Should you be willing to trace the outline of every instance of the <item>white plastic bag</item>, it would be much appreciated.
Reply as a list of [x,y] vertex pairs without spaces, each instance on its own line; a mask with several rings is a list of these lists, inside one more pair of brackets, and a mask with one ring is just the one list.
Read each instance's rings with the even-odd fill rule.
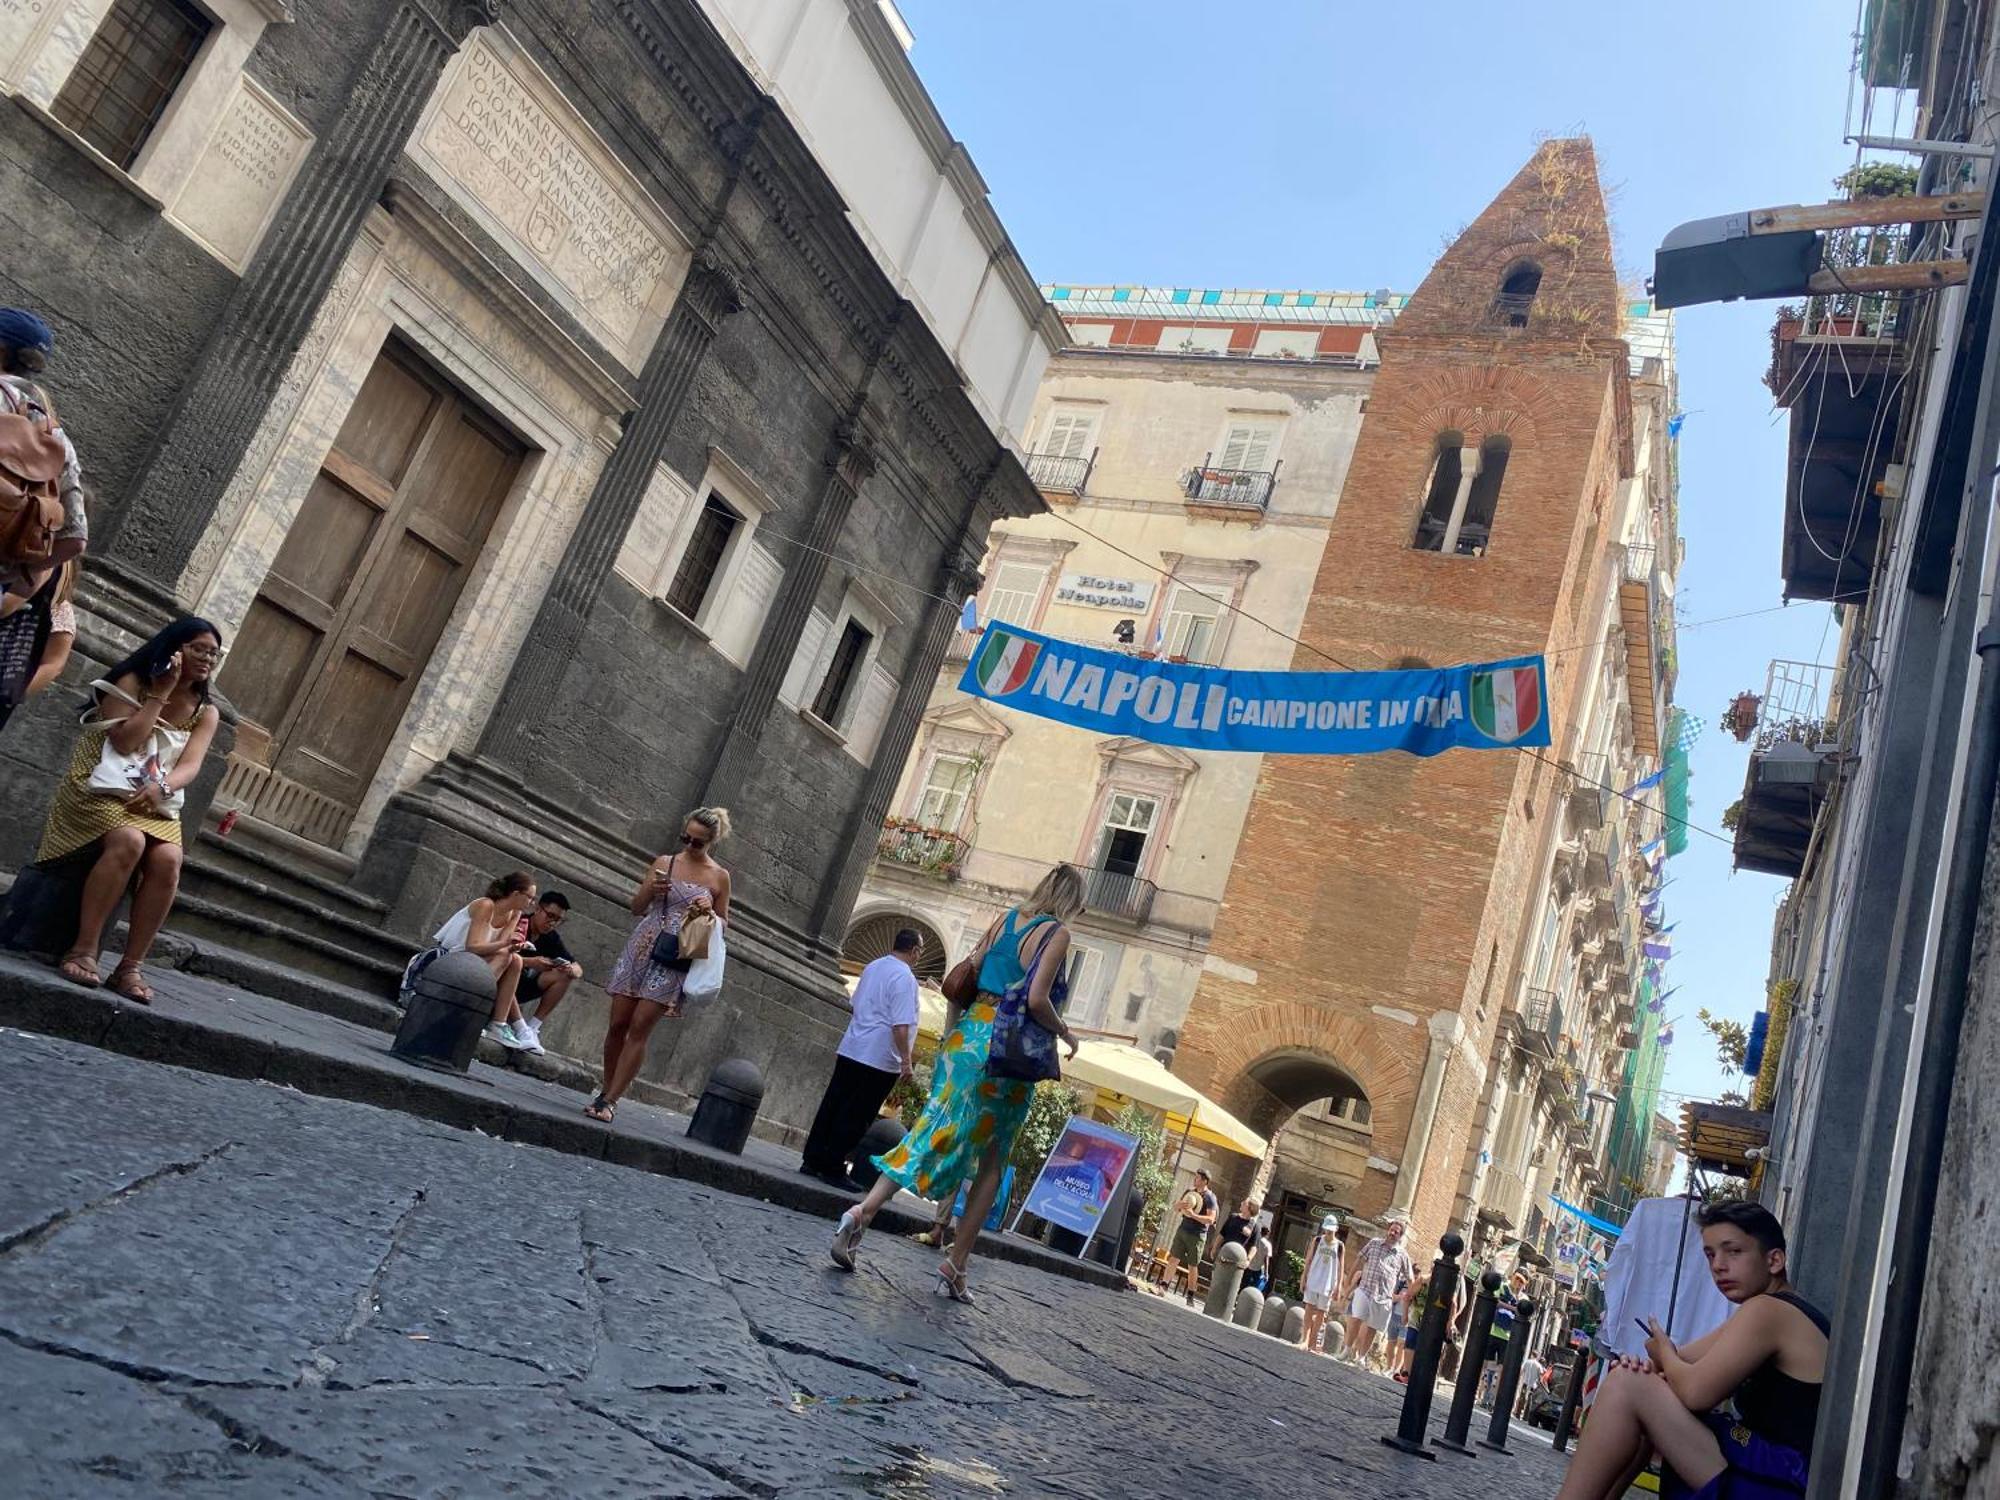
[[722,985],[725,960],[724,924],[718,921],[713,928],[707,954],[693,963],[686,972],[682,985],[682,995],[689,999],[705,999],[718,993]]

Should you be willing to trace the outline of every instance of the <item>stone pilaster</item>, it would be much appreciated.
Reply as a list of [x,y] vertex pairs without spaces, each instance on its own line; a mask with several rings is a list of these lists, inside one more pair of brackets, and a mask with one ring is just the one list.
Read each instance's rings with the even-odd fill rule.
[[522,743],[517,726],[535,721],[538,706],[551,700],[583,637],[588,618],[640,504],[695,373],[725,319],[742,307],[741,285],[711,250],[697,258],[642,375],[638,391],[639,403],[601,473],[487,725],[479,753],[505,762]]
[[794,557],[758,640],[732,720],[704,784],[703,802],[710,805],[731,799],[752,761],[824,579],[832,553],[860,489],[875,470],[874,457],[854,426],[844,422],[835,432],[825,459],[827,474],[803,535],[795,538]]
[[375,204],[445,65],[471,30],[498,17],[492,0],[405,0],[389,21],[351,85],[345,109],[308,157],[266,241],[230,298],[170,415],[93,556],[146,605],[165,611],[177,607],[172,593],[369,209]]
[[961,556],[940,569],[933,592],[941,596],[927,607],[916,648],[908,658],[895,701],[879,739],[859,800],[851,812],[838,859],[823,884],[810,925],[822,949],[837,956],[844,939],[845,929],[876,851],[879,836],[959,618],[959,605],[947,602],[975,594],[981,581],[975,557]]

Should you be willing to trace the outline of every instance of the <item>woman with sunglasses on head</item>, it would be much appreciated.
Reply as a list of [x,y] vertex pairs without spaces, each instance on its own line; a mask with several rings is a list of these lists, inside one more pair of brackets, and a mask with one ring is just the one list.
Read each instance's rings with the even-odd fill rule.
[[[181,800],[186,789],[199,775],[219,718],[209,690],[222,653],[220,630],[205,620],[189,617],[172,623],[93,683],[93,700],[82,720],[84,730],[51,808],[35,864],[45,872],[88,861],[73,938],[57,967],[65,979],[91,989],[103,984],[119,996],[143,1005],[152,999],[140,968],[176,896],[182,859]],[[100,978],[97,962],[105,925],[137,875],[124,954],[108,978]]]
[[713,858],[713,850],[728,834],[731,820],[725,807],[696,808],[686,816],[678,851],[656,858],[631,900],[631,911],[640,919],[605,984],[613,1002],[604,1050],[604,1078],[599,1092],[584,1112],[591,1118],[608,1124],[644,1061],[652,1029],[661,1018],[680,1016],[686,966],[660,962],[654,948],[663,933],[678,934],[690,916],[707,912],[720,922],[727,922],[731,887],[729,872]]

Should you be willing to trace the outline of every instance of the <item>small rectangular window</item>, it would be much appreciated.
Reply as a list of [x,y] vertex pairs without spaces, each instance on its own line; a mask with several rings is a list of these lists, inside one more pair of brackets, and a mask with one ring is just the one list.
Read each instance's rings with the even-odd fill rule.
[[1003,562],[996,569],[987,604],[987,615],[990,621],[1033,627],[1035,614],[1048,574],[1046,566]]
[[813,701],[811,711],[822,723],[838,726],[873,638],[871,633],[857,620],[850,618],[845,623],[820,688]]
[[697,619],[707,601],[731,540],[742,524],[742,517],[712,491],[707,497],[666,597],[667,603],[688,619]]
[[1220,469],[1260,472],[1268,470],[1278,434],[1277,424],[1270,422],[1239,422],[1231,422],[1225,433],[1223,444],[1215,465]]
[[1096,412],[1089,409],[1067,409],[1059,407],[1052,412],[1039,449],[1043,455],[1067,458],[1083,457],[1089,453],[1096,424]]
[[115,0],[52,105],[53,116],[122,169],[130,169],[186,75],[213,23],[186,0]]
[[940,755],[934,759],[918,808],[917,821],[921,826],[954,833],[958,831],[977,776],[977,764],[970,756]]
[[1167,602],[1162,623],[1163,650],[1167,656],[1193,663],[1214,664],[1218,656],[1218,630],[1223,606],[1220,600],[1189,585],[1177,584]]
[[1136,877],[1143,865],[1145,848],[1157,813],[1157,804],[1153,799],[1135,794],[1114,794],[1108,801],[1099,847],[1097,867],[1112,874]]

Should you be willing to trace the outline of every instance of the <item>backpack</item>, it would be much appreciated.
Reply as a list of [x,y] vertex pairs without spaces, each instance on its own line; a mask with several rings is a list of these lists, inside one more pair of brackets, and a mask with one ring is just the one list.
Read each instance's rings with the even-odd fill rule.
[[0,381],[5,398],[0,411],[0,566],[34,568],[50,565],[66,518],[61,496],[61,480],[68,458],[58,422],[45,395],[38,390],[27,395]]

